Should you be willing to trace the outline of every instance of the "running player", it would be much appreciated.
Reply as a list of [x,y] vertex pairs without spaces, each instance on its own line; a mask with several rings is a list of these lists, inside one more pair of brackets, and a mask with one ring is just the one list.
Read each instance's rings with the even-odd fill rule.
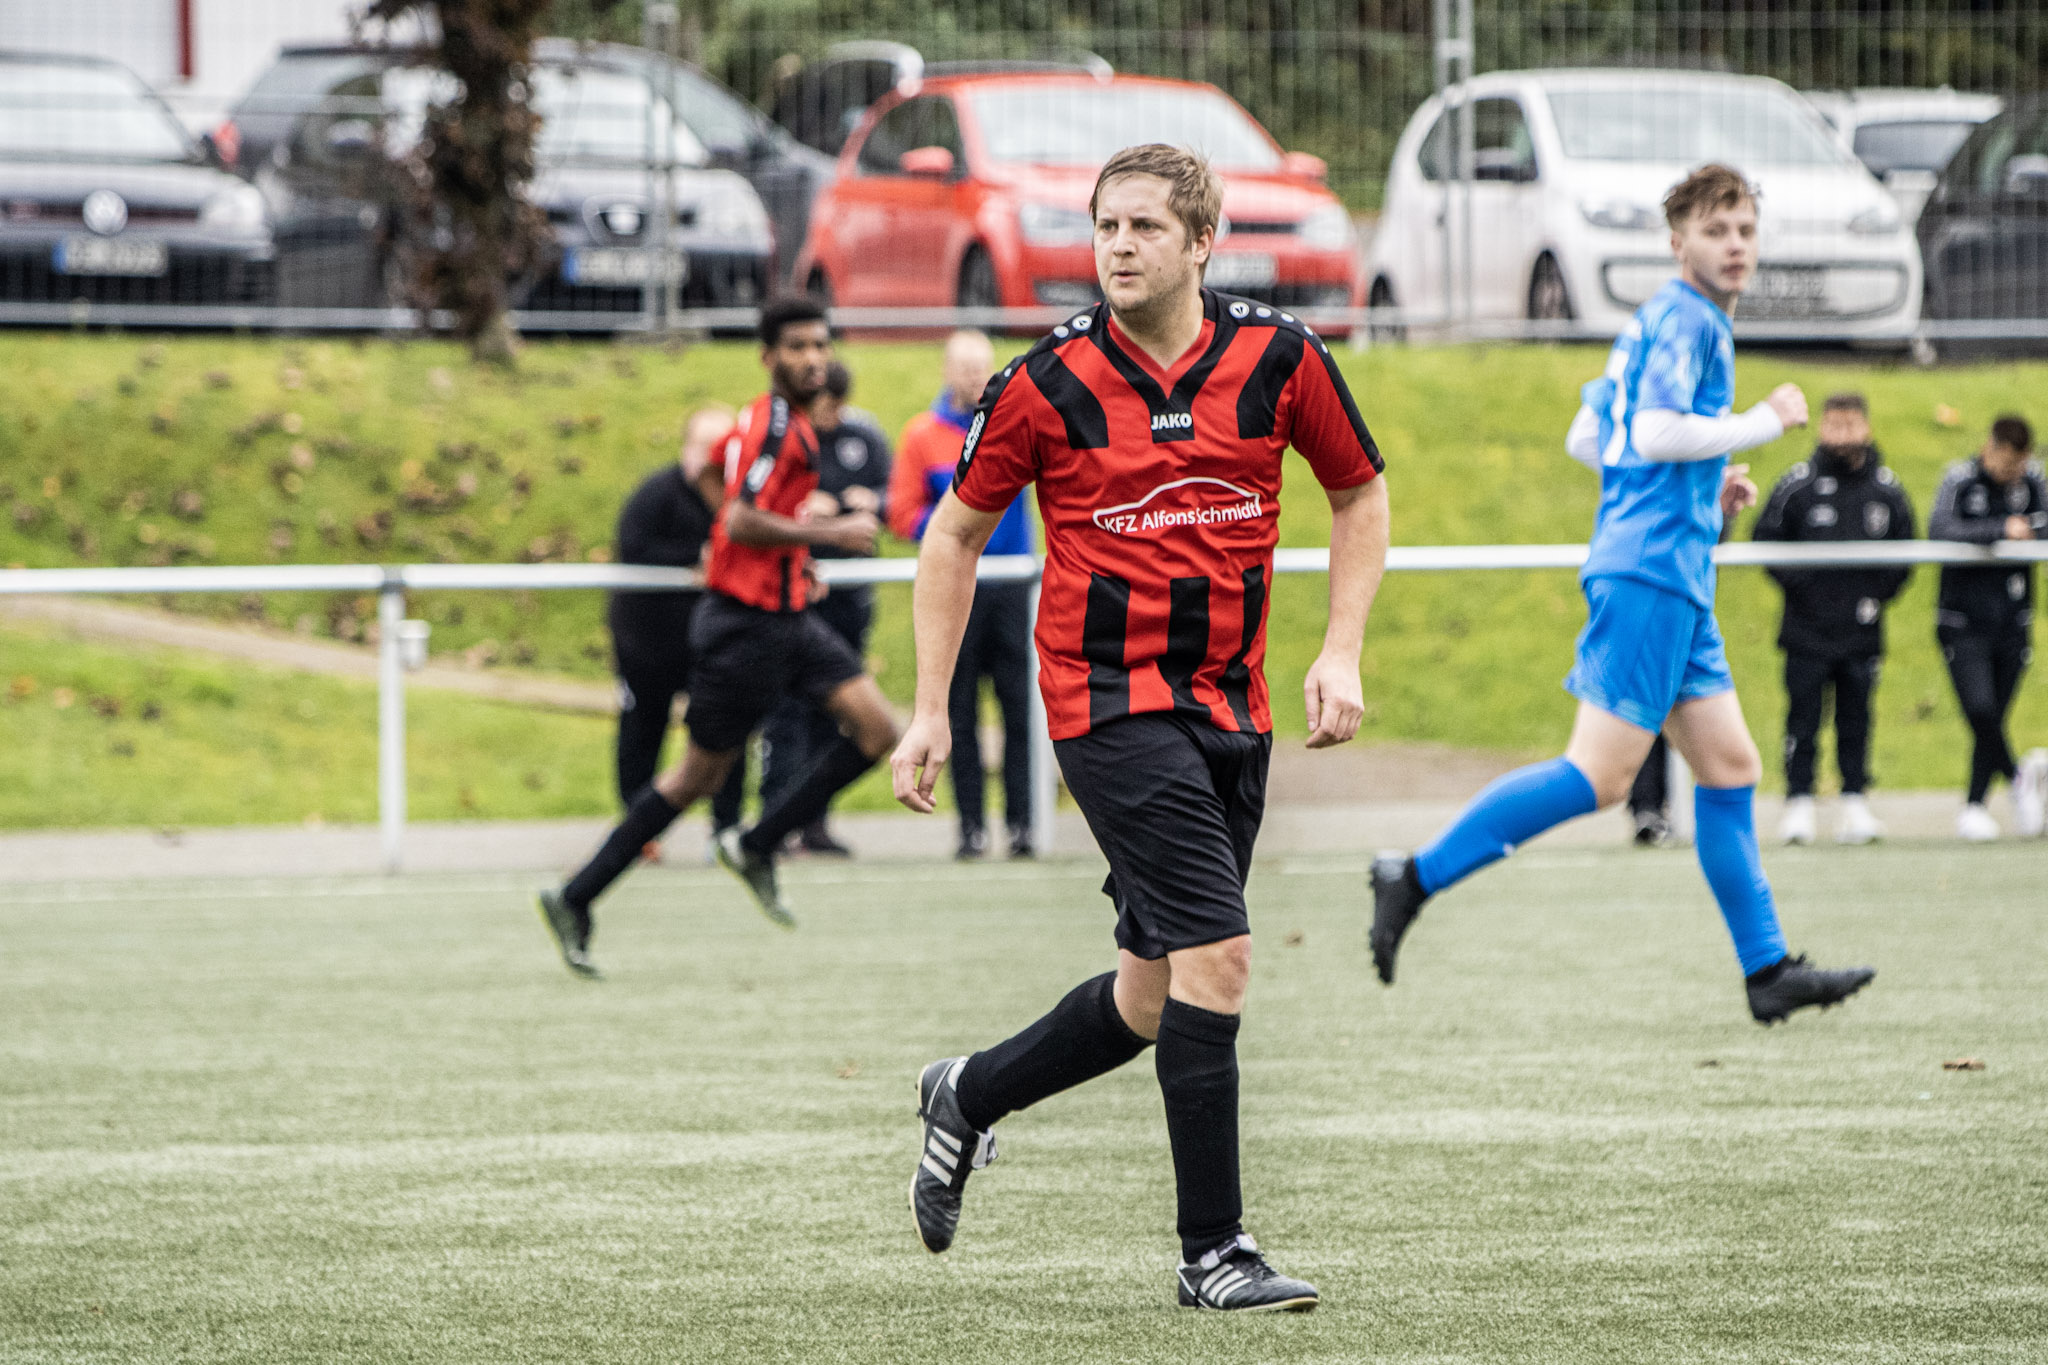
[[1798,387],[1785,383],[1745,414],[1730,415],[1734,380],[1730,313],[1756,266],[1755,193],[1735,170],[1707,164],[1674,187],[1663,204],[1680,273],[1643,306],[1613,348],[1603,377],[1587,385],[1566,448],[1601,473],[1603,494],[1581,583],[1591,610],[1566,687],[1581,703],[1564,756],[1508,774],[1482,791],[1451,826],[1414,856],[1382,855],[1372,869],[1376,908],[1369,941],[1379,977],[1391,985],[1400,942],[1427,899],[1552,826],[1622,800],[1660,729],[1679,749],[1694,773],[1697,855],[1736,946],[1753,1018],[1768,1025],[1803,1007],[1837,1003],[1872,980],[1872,969],[1826,970],[1789,955],[1759,858],[1752,803],[1762,764],[1735,694],[1713,608],[1716,578],[1711,556],[1725,519],[1755,502],[1756,488],[1727,454],[1762,445],[1807,422],[1807,404]]
[[1379,455],[1321,338],[1280,309],[1202,289],[1220,208],[1220,184],[1196,154],[1157,144],[1119,151],[1101,170],[1091,202],[1096,270],[1106,303],[1072,318],[990,381],[968,430],[953,483],[926,526],[915,589],[916,713],[891,763],[897,799],[926,814],[949,753],[948,687],[974,595],[976,560],[1014,498],[1034,481],[1048,546],[1036,640],[1050,728],[1062,772],[1112,869],[1104,888],[1117,907],[1118,969],[1078,985],[1046,1017],[983,1052],[931,1062],[918,1079],[924,1137],[910,1197],[920,1239],[934,1253],[952,1244],[968,1173],[993,1157],[997,1120],[1130,1061],[1154,1043],[1178,1190],[1179,1303],[1226,1310],[1312,1309],[1317,1290],[1271,1269],[1241,1225],[1236,1044],[1251,949],[1243,891],[1263,808],[1272,725],[1262,661],[1283,455],[1290,444],[1304,455],[1333,508],[1329,629],[1304,688],[1312,749],[1350,740],[1361,718],[1360,638],[1384,563],[1389,521]]
[[766,916],[783,927],[795,926],[776,889],[775,856],[787,835],[823,816],[831,797],[867,770],[897,739],[887,701],[847,642],[806,609],[811,597],[808,548],[813,544],[871,553],[879,523],[868,511],[806,520],[800,514],[818,481],[818,443],[804,412],[822,389],[832,357],[831,333],[822,307],[805,297],[772,302],[760,314],[761,359],[771,375],[772,390],[744,409],[726,446],[726,494],[712,531],[704,599],[691,618],[691,648],[695,661],[685,722],[690,738],[681,761],[634,796],[625,816],[590,862],[561,888],[541,894],[541,912],[569,968],[585,977],[598,975],[589,953],[592,904],[685,809],[718,790],[749,737],[783,695],[799,695],[823,705],[846,732],[813,760],[803,778],[769,807],[749,831],[721,831],[717,859],[744,882]]

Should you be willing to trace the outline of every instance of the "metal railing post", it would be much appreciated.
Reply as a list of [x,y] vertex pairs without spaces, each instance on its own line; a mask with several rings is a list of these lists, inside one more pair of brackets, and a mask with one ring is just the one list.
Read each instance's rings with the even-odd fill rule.
[[1695,840],[1694,797],[1694,781],[1691,769],[1674,744],[1667,747],[1667,769],[1666,802],[1671,843],[1690,846]]
[[1057,765],[1049,730],[1049,721],[1040,684],[1040,662],[1035,640],[1041,589],[1040,582],[1032,582],[1029,595],[1029,617],[1032,639],[1028,652],[1030,663],[1030,683],[1028,691],[1030,736],[1030,820],[1033,845],[1040,855],[1052,851],[1057,803]]
[[406,810],[406,782],[404,668],[401,640],[405,603],[402,569],[387,569],[378,600],[379,645],[378,678],[379,817],[383,868],[388,874],[401,871]]

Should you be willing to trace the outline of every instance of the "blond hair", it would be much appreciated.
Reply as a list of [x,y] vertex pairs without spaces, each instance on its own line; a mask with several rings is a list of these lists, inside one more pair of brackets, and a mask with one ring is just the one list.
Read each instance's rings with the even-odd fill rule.
[[1184,225],[1191,245],[1205,229],[1213,232],[1219,224],[1222,204],[1222,186],[1205,157],[1195,150],[1158,143],[1130,146],[1114,154],[1100,171],[1088,206],[1092,220],[1103,188],[1114,179],[1135,175],[1150,175],[1165,180],[1169,186],[1169,207]]

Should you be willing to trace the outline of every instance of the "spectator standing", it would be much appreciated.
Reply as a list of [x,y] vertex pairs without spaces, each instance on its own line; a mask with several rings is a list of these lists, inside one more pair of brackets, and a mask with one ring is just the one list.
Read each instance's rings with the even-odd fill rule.
[[[654,778],[670,723],[675,696],[687,692],[692,659],[689,641],[690,620],[703,594],[695,590],[614,592],[609,600],[607,623],[613,638],[619,705],[615,758],[617,788],[624,803]],[[619,563],[700,569],[723,489],[724,469],[710,458],[734,427],[733,410],[713,403],[689,414],[678,459],[648,476],[623,505],[617,526],[615,554]],[[739,822],[743,774],[736,772],[712,801],[714,827],[734,826]]]
[[[1781,566],[1768,569],[1785,596],[1778,643],[1783,652],[1788,709],[1785,730],[1786,804],[1778,833],[1787,844],[1810,844],[1816,836],[1814,790],[1818,737],[1832,691],[1841,795],[1835,838],[1839,844],[1866,844],[1884,833],[1866,802],[1871,705],[1884,651],[1884,609],[1909,580],[1910,567],[1820,568]],[[1753,532],[1756,541],[1809,542],[1911,540],[1915,534],[1911,503],[1873,443],[1866,402],[1860,393],[1839,393],[1825,400],[1813,456],[1789,470],[1774,489]]]
[[[960,825],[957,858],[980,858],[988,849],[985,818],[986,779],[979,740],[980,680],[990,679],[1003,720],[1002,790],[1012,858],[1031,856],[1028,694],[1030,679],[1030,584],[1023,582],[978,582],[949,694],[953,784]],[[996,368],[992,344],[981,331],[956,331],[945,344],[941,392],[931,408],[905,426],[889,490],[888,525],[900,537],[921,542],[931,513],[952,483],[974,410]],[[984,552],[999,555],[1031,554],[1034,549],[1031,525],[1021,494],[1006,509]]]
[[[1966,803],[1957,820],[1957,836],[1972,843],[1995,840],[2002,831],[1983,803],[1995,777],[2013,781],[2017,773],[2005,732],[2005,717],[2029,660],[2034,587],[2032,565],[2014,563],[1942,566],[1936,632],[1962,710],[1973,734],[1973,757]],[[1978,456],[1951,466],[1937,492],[1928,527],[1930,538],[1988,545],[2001,540],[2033,540],[2048,535],[2048,488],[2039,465],[2029,458],[2033,436],[2026,420],[2009,415],[1997,418]],[[2038,833],[2042,824],[2041,793],[2015,785],[2015,805],[2021,832]]]
[[[818,487],[806,504],[812,517],[828,518],[859,511],[882,518],[892,461],[889,443],[872,416],[847,404],[853,378],[843,363],[835,361],[828,367],[824,389],[808,409],[820,445]],[[798,782],[810,765],[840,737],[839,723],[822,707],[805,697],[787,697],[764,723],[761,740],[761,800],[768,807]],[[864,584],[836,586],[809,608],[863,658],[873,617],[873,587]],[[797,831],[796,844],[804,851],[825,856],[850,857],[852,851],[832,836],[823,815]],[[858,557],[851,552],[824,544],[811,549],[813,559]]]

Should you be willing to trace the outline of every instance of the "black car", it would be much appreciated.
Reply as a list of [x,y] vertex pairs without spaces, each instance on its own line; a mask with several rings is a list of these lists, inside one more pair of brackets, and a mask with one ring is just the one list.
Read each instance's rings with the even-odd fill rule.
[[126,68],[102,59],[0,51],[0,304],[72,304],[210,305],[267,303],[273,288],[273,240],[264,204],[258,192],[215,164],[208,144],[192,140],[153,91]]
[[[533,104],[543,118],[528,197],[544,211],[554,232],[553,251],[537,270],[513,282],[513,307],[538,312],[627,313],[640,311],[656,253],[649,248],[665,180],[673,221],[664,260],[683,307],[748,307],[769,292],[774,248],[772,227],[758,196],[740,174],[712,167],[710,152],[656,94],[643,67],[607,60],[600,51],[557,50],[532,68]],[[290,306],[377,307],[403,302],[400,241],[404,192],[394,168],[418,139],[427,105],[445,97],[452,79],[409,50],[367,47],[287,48],[230,115],[242,166],[271,206],[279,244],[279,301]],[[653,167],[671,159],[676,169],[665,177]]]
[[2048,100],[2037,97],[2018,101],[2001,114],[1976,128],[1942,173],[1920,217],[1917,228],[1927,281],[1923,316],[1930,319],[2048,319]]

